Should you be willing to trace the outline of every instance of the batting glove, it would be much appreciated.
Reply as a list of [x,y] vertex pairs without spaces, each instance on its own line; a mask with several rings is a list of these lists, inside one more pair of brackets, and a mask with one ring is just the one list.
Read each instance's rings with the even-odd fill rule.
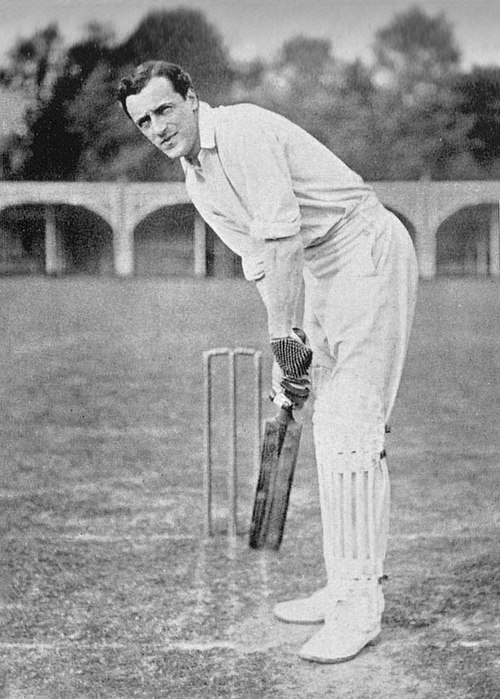
[[306,375],[311,364],[312,358],[312,351],[306,344],[306,337],[302,330],[294,327],[292,336],[271,339],[271,345],[272,351],[275,359],[285,376],[289,377],[298,378]]
[[312,351],[306,344],[306,337],[302,330],[295,328],[292,336],[271,340],[271,346],[275,359],[273,367],[273,398],[274,402],[281,405],[285,399],[294,407],[298,409],[302,408],[311,393],[311,383],[307,373],[312,360]]

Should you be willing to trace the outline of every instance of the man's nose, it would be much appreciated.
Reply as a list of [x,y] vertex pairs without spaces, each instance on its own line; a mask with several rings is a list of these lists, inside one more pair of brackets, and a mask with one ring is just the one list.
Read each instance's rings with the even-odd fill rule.
[[167,125],[167,121],[165,116],[159,115],[152,115],[152,130],[155,135],[160,135],[164,132]]

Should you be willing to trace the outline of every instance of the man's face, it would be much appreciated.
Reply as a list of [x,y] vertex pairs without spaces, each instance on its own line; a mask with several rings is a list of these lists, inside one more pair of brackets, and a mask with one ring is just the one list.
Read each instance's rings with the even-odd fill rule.
[[133,121],[147,138],[169,158],[174,159],[181,157],[196,158],[200,149],[198,123],[198,100],[193,90],[189,89],[185,100],[179,93],[175,92],[169,79],[163,76],[152,78],[138,94],[128,96],[126,100],[126,107]]

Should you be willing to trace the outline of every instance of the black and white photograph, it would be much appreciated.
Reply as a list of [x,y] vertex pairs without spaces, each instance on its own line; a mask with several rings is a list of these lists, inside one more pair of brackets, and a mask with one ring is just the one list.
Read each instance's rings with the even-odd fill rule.
[[497,699],[500,691],[500,3],[486,0],[1,0],[0,52],[0,698],[11,699]]

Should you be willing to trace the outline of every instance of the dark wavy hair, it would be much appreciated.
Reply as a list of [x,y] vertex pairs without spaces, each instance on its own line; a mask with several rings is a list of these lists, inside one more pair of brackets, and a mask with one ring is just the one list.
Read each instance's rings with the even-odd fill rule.
[[126,105],[126,99],[131,95],[138,94],[149,82],[153,77],[164,77],[171,81],[173,89],[185,99],[190,88],[193,89],[193,83],[190,75],[179,66],[165,61],[154,60],[145,62],[136,67],[129,75],[122,78],[119,84],[117,92],[117,98],[126,114],[130,118]]

